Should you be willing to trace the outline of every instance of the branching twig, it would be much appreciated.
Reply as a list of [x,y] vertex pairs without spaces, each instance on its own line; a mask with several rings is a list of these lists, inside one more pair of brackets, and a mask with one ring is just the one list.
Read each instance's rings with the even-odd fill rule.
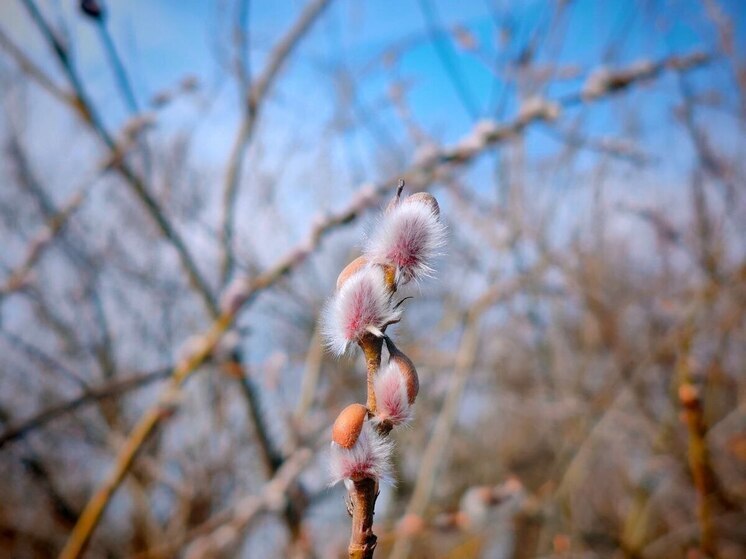
[[[145,183],[124,159],[116,158],[116,168],[142,203],[164,237],[176,250],[192,286],[202,298],[212,317],[216,317],[219,313],[215,301],[208,284],[202,276],[193,258],[181,236],[176,230]],[[24,5],[38,28],[55,53],[73,89],[75,100],[74,106],[81,117],[92,129],[104,143],[113,155],[121,153],[114,139],[104,125],[88,95],[67,49],[46,21],[33,0],[23,0]]]
[[234,142],[228,164],[223,195],[222,218],[222,248],[221,275],[223,284],[229,280],[234,266],[233,242],[234,220],[234,206],[243,166],[244,155],[253,134],[261,105],[283,66],[296,46],[318,17],[329,4],[331,0],[313,0],[306,7],[284,37],[275,47],[263,72],[249,89],[241,94],[245,96],[245,106],[244,117]]
[[[301,448],[291,455],[277,471],[274,476],[264,487],[259,496],[252,495],[239,500],[228,510],[215,516],[188,534],[186,542],[198,537],[186,551],[185,557],[196,559],[202,557],[209,556],[209,552],[224,550],[241,538],[243,533],[259,512],[266,509],[277,510],[283,509],[287,493],[312,457],[312,452],[306,448]],[[179,549],[184,543],[180,543],[175,549]]]
[[31,240],[27,253],[21,264],[11,273],[5,282],[0,288],[0,301],[5,296],[23,287],[29,274],[46,249],[61,230],[80,205],[84,199],[84,192],[77,192],[63,205],[62,209],[50,218],[47,223]]
[[191,544],[186,551],[186,557],[205,557],[217,551],[224,550],[234,544],[246,529],[261,512],[281,508],[289,487],[295,482],[312,457],[312,452],[306,448],[301,448],[292,454],[264,486],[259,494],[243,497],[228,509],[217,513],[179,538],[173,539],[134,557],[134,559],[150,559],[158,557],[172,557],[187,544]]

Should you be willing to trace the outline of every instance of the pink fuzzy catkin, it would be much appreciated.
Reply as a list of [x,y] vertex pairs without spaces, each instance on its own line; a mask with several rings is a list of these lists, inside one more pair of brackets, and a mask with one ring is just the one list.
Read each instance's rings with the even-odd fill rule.
[[429,263],[445,243],[445,229],[433,207],[422,200],[406,199],[384,214],[380,222],[366,244],[365,254],[372,263],[394,265],[397,269],[399,278],[402,283],[420,279],[433,273]]
[[324,314],[324,335],[331,350],[340,355],[345,353],[350,344],[358,342],[368,331],[380,337],[384,328],[399,318],[401,312],[392,308],[391,296],[386,286],[383,270],[378,266],[368,266],[354,273],[344,284],[329,303]]
[[365,478],[370,478],[380,481],[391,482],[391,455],[393,448],[393,443],[379,434],[370,421],[366,421],[356,442],[351,448],[347,449],[333,442],[331,444],[331,460],[330,464],[331,484],[333,485],[343,480],[359,481]]
[[393,361],[377,374],[374,383],[374,389],[376,397],[376,414],[373,421],[379,422],[388,421],[394,426],[405,424],[411,420],[412,412],[407,390],[406,380],[397,363]]

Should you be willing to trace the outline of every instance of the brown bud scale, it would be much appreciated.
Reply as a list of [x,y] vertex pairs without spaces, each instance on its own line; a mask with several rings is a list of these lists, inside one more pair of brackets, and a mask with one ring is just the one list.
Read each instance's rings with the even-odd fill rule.
[[336,287],[339,291],[341,288],[352,275],[358,271],[363,268],[368,264],[368,259],[364,256],[360,256],[348,264],[342,271],[337,278]]
[[439,205],[437,201],[434,196],[427,192],[418,192],[411,195],[404,199],[402,203],[419,202],[424,203],[429,206],[435,215],[439,217],[440,213]]
[[332,430],[332,441],[345,448],[351,448],[357,441],[368,413],[367,408],[361,404],[355,403],[348,406],[341,412],[335,421]]

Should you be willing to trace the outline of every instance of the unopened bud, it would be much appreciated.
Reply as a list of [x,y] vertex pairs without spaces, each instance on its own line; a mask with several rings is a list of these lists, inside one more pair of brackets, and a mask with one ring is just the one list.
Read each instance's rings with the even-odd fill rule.
[[102,17],[103,9],[100,2],[96,0],[81,0],[80,4],[80,8],[83,13],[88,16],[94,19],[98,19]]
[[400,372],[405,379],[409,404],[411,405],[414,403],[419,391],[419,381],[416,369],[412,361],[402,352],[396,347],[391,339],[387,337],[385,340],[390,357],[388,362],[396,364]]
[[699,399],[699,392],[697,388],[693,384],[689,383],[685,383],[680,386],[678,390],[679,399],[682,405],[687,408],[691,408],[695,407],[698,403]]
[[404,199],[402,203],[412,203],[421,202],[427,204],[431,209],[436,216],[439,216],[440,214],[439,204],[433,195],[427,192],[418,192],[411,195]]
[[337,290],[341,289],[345,282],[355,273],[367,265],[369,261],[365,256],[360,256],[348,264],[342,271],[339,275],[337,279],[336,286]]
[[357,441],[368,413],[367,408],[361,404],[355,403],[348,406],[341,412],[335,421],[332,430],[332,441],[345,448],[351,448]]

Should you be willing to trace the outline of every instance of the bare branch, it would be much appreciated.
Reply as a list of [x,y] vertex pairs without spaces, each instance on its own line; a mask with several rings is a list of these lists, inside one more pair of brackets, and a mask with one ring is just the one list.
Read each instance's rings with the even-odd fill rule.
[[77,192],[63,205],[62,209],[50,218],[42,229],[31,240],[27,253],[21,264],[9,275],[4,284],[0,286],[0,301],[9,294],[17,290],[22,289],[31,271],[51,243],[84,200],[84,192]]
[[315,21],[329,4],[331,0],[313,0],[306,7],[284,37],[275,47],[264,70],[249,90],[243,92],[246,104],[243,119],[233,145],[227,168],[223,197],[222,218],[222,233],[223,251],[221,267],[222,283],[228,282],[232,273],[234,265],[233,245],[234,219],[234,206],[242,171],[245,152],[251,140],[262,102],[292,52]]
[[[155,197],[151,194],[148,187],[124,159],[116,159],[116,168],[142,203],[162,234],[176,250],[192,286],[201,297],[213,318],[218,315],[217,306],[208,284],[202,276],[185,243],[163,211]],[[33,0],[22,0],[35,23],[55,53],[75,93],[75,105],[80,115],[111,151],[112,155],[122,153],[115,141],[105,127],[86,91],[66,47],[49,26]]]
[[266,510],[279,510],[283,508],[283,503],[287,498],[286,494],[311,459],[312,453],[308,448],[301,448],[292,454],[278,470],[270,481],[266,483],[258,495],[250,495],[240,499],[229,509],[218,513],[180,538],[157,547],[136,558],[169,556],[175,554],[187,544],[192,543],[185,551],[185,557],[196,558],[209,556],[213,553],[229,550],[240,539],[247,528],[260,513]]
[[66,402],[49,407],[29,418],[7,428],[0,436],[0,448],[9,443],[26,436],[33,431],[43,427],[52,421],[62,416],[73,412],[87,405],[107,398],[111,398],[142,387],[162,379],[167,378],[172,368],[163,368],[151,372],[145,373],[114,381],[100,387],[87,389],[81,395]]

